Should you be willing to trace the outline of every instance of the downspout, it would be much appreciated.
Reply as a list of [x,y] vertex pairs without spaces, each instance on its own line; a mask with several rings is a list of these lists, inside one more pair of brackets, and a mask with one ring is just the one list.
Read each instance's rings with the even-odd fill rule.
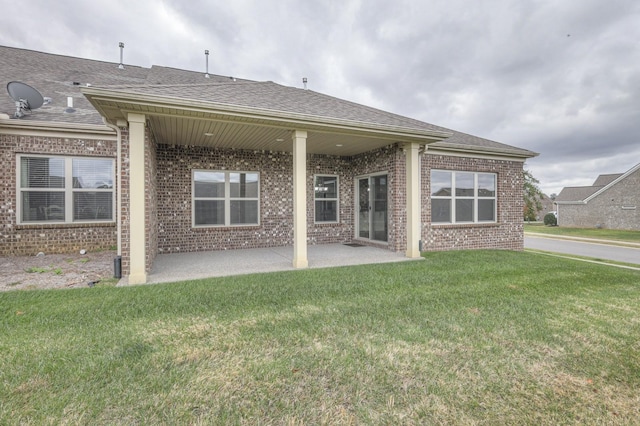
[[122,162],[121,158],[122,142],[122,137],[120,128],[116,125],[111,124],[104,116],[103,121],[106,126],[112,129],[116,132],[117,140],[117,158],[116,162],[117,166],[116,185],[117,189],[116,212],[117,238],[117,255],[122,256],[122,238],[121,234],[122,230],[121,219],[122,195],[121,184],[122,168],[121,170]]
[[[421,205],[420,211],[419,240],[419,253],[421,253],[425,250],[423,238],[424,236],[424,223],[422,219],[423,191],[426,191],[426,188],[422,188],[423,169],[423,165],[425,160],[426,153],[429,147],[427,143],[423,144],[420,144],[418,160],[419,178],[420,205]],[[431,202],[429,194],[427,202]]]

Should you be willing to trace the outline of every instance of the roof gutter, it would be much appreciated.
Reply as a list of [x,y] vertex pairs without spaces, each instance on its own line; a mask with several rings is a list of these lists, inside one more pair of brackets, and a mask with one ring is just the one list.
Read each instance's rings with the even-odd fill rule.
[[585,200],[571,201],[557,201],[557,200],[553,203],[560,205],[583,205],[587,204],[587,201]]
[[13,129],[17,131],[27,131],[30,133],[35,133],[46,132],[50,137],[51,133],[88,134],[104,136],[108,139],[108,137],[114,137],[113,130],[104,125],[94,125],[74,123],[68,123],[45,121],[19,120],[14,119],[0,119],[0,128]]
[[522,149],[514,149],[502,148],[498,149],[485,147],[473,146],[461,146],[457,144],[452,144],[445,141],[438,143],[437,147],[430,148],[430,154],[438,151],[451,152],[455,152],[465,154],[465,156],[474,155],[499,155],[505,157],[511,157],[525,160],[526,159],[535,157],[539,155],[539,153]]

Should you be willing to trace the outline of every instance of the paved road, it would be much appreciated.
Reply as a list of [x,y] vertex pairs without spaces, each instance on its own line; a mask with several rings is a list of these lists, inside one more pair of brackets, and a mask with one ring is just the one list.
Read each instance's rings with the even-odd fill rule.
[[537,237],[526,235],[524,243],[525,248],[535,249],[566,254],[582,256],[616,261],[635,264],[640,264],[640,248],[633,248],[587,242],[580,242],[576,241]]

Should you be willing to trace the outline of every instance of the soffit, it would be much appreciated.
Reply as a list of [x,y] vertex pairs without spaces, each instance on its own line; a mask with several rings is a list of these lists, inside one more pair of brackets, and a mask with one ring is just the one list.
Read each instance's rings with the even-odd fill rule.
[[174,101],[164,100],[157,102],[137,100],[133,101],[104,97],[85,92],[86,96],[101,114],[113,122],[122,119],[126,120],[129,113],[144,114],[158,143],[162,144],[202,146],[214,148],[231,148],[255,150],[292,151],[291,133],[295,130],[308,131],[307,152],[311,154],[322,154],[342,156],[351,156],[398,142],[409,142],[430,143],[441,140],[450,134],[442,132],[424,131],[397,127],[354,122],[347,120],[335,120],[331,122],[310,116],[290,114],[279,114],[273,111],[251,110],[229,106],[218,106],[202,105],[196,102],[178,104]]
[[[242,123],[230,121],[219,121],[199,119],[188,119],[179,117],[149,116],[150,127],[158,143],[173,145],[182,145],[201,146],[211,148],[231,148],[251,150],[279,151],[288,152],[292,151],[292,129],[286,128]],[[341,156],[351,156],[385,146],[395,142],[394,140],[316,131],[308,131],[307,144],[307,152],[311,154],[323,154]]]

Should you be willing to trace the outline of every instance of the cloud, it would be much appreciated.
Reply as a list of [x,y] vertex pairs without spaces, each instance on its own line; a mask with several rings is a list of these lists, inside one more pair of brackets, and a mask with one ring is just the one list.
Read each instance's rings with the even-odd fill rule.
[[118,41],[125,42],[125,63],[144,66],[159,65],[196,70],[205,70],[204,49],[210,50],[209,72],[302,87],[302,78],[307,76],[310,89],[541,153],[526,164],[546,192],[557,192],[568,183],[590,184],[600,173],[624,172],[640,161],[640,25],[640,3],[633,0],[540,0],[471,2],[464,0],[357,0],[300,2],[293,0],[269,1],[246,0],[224,1],[80,1],[53,2],[34,0],[12,4],[12,13],[0,16],[3,29],[0,44],[115,62],[119,60]]

